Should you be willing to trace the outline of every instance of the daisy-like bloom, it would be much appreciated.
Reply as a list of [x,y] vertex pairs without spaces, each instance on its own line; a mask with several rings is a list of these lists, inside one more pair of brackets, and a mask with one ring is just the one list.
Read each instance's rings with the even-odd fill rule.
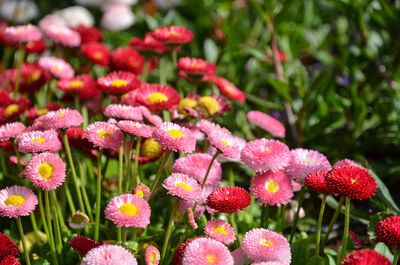
[[89,42],[84,44],[83,44],[80,49],[82,55],[90,61],[96,64],[103,66],[109,66],[111,58],[111,53],[110,51],[105,44],[98,42]]
[[90,221],[88,216],[87,215],[83,213],[78,211],[78,212],[72,214],[72,216],[68,218],[68,222],[70,227],[73,229],[82,229],[88,225]]
[[122,120],[117,123],[117,126],[123,131],[127,133],[132,135],[141,137],[150,138],[153,132],[153,127],[144,124],[139,122],[128,120]]
[[41,54],[47,49],[46,44],[43,39],[40,39],[36,41],[31,41],[26,43],[25,46],[25,52],[28,54]]
[[[241,159],[240,161],[240,156],[241,150],[245,147],[247,143],[246,140],[240,137],[234,136],[232,136],[232,142],[233,148],[231,149],[237,149],[239,153],[239,157],[237,157],[235,156],[234,158],[220,154],[217,158],[217,159],[220,163],[233,162],[238,163],[242,163]],[[209,154],[213,156],[214,156],[217,151],[217,149],[212,146],[210,146],[207,152]]]
[[90,250],[98,247],[104,244],[101,242],[97,242],[91,239],[84,236],[77,236],[67,243],[75,250],[75,251],[82,255],[86,255]]
[[69,79],[74,77],[75,73],[71,65],[63,60],[55,57],[42,57],[39,61],[39,65],[44,69],[49,72],[54,76],[57,78],[62,79]]
[[68,7],[56,12],[55,15],[57,15],[61,17],[66,25],[66,26],[74,28],[78,26],[79,25],[83,25],[89,27],[93,25],[94,23],[94,19],[92,15],[89,10],[84,7],[76,5]]
[[195,124],[187,123],[182,123],[184,124],[179,124],[183,127],[187,128],[191,131],[193,135],[196,139],[198,141],[203,141],[205,138],[205,134],[202,132],[200,130]]
[[376,241],[385,243],[386,245],[391,247],[398,248],[400,247],[400,217],[398,216],[394,216],[383,219],[376,224],[375,231]]
[[16,257],[12,256],[7,256],[7,257],[2,260],[1,259],[0,265],[21,265],[21,264]]
[[15,122],[11,123],[7,123],[3,125],[0,126],[0,142],[4,142],[8,141],[12,138],[14,138],[24,131],[25,130],[25,126],[23,123],[19,122]]
[[330,171],[328,175],[325,177],[325,181],[328,187],[333,194],[337,194],[344,197],[361,200],[370,198],[371,196],[375,195],[377,184],[374,178],[370,175],[368,171],[358,167],[346,166],[341,166],[343,167],[336,168]]
[[228,245],[229,244],[233,243],[236,239],[235,232],[232,226],[223,220],[221,219],[214,219],[208,221],[204,228],[205,234],[216,240]]
[[5,234],[0,232],[0,260],[3,260],[5,257],[10,256],[17,257],[21,255],[18,245]]
[[191,76],[202,76],[206,74],[211,75],[215,75],[217,69],[214,63],[206,61],[202,59],[198,58],[183,57],[179,59],[178,64],[178,68],[179,70],[184,72],[186,75]]
[[149,245],[146,249],[145,253],[145,257],[146,265],[158,265],[160,261],[160,253],[158,249],[154,246],[153,245]]
[[144,39],[141,39],[136,37],[132,37],[129,42],[130,46],[143,53],[147,53],[156,55],[166,53],[167,49],[162,43],[154,38],[151,33],[146,33]]
[[213,131],[208,135],[208,139],[211,145],[212,145],[220,151],[224,155],[230,158],[235,159],[239,159],[240,157],[240,151],[239,147],[235,144],[235,140],[231,134],[231,133],[224,130],[220,130],[218,131]]
[[84,74],[82,75],[78,75],[70,79],[63,79],[58,81],[57,84],[57,88],[67,93],[80,93],[85,90],[90,90],[94,88],[96,84],[94,79],[89,75],[88,74]]
[[119,128],[115,125],[105,122],[95,122],[88,126],[85,134],[85,138],[86,138],[97,147],[101,149],[118,149],[122,144],[124,139],[123,134]]
[[288,165],[291,159],[291,153],[288,147],[280,141],[274,140],[261,139],[257,139],[248,143],[241,151],[241,160],[245,163],[252,169],[258,172],[263,172],[270,171],[274,172],[281,171]]
[[211,193],[207,198],[207,206],[211,208],[220,213],[227,213],[238,212],[244,209],[251,204],[251,199],[250,195],[247,191],[242,188],[238,187],[220,187]]
[[121,119],[130,120],[141,121],[143,118],[142,114],[142,110],[138,107],[134,107],[126,105],[116,104],[111,104],[106,107],[106,108],[103,113],[106,116],[110,118]]
[[[172,171],[174,173],[180,173],[188,175],[196,180],[200,183],[202,183],[206,174],[207,169],[213,157],[208,154],[196,153],[177,159],[174,164]],[[220,164],[218,161],[214,161],[212,165],[207,179],[205,185],[214,185],[221,181],[222,177],[222,169]]]
[[329,162],[325,156],[321,153],[317,151],[299,148],[295,148],[297,149],[291,150],[292,158],[286,170],[287,174],[292,178],[297,181],[301,181],[309,174],[318,170],[331,170],[331,166]]
[[35,1],[27,0],[22,0],[17,2],[12,0],[8,0],[6,1],[2,1],[0,5],[0,16],[4,19],[10,22],[15,23],[22,24],[27,22],[25,21],[31,21],[39,16],[39,9]]
[[369,249],[364,249],[362,250],[357,250],[350,253],[345,256],[341,262],[340,265],[370,265],[374,264],[385,265],[389,265],[393,264],[389,261],[390,260],[381,254],[373,250]]
[[[216,188],[213,186],[209,186],[205,185],[202,191],[201,195],[197,201],[198,205],[197,206],[196,211],[194,214],[195,219],[200,219],[203,214],[204,214],[205,210],[207,210],[207,212],[211,214],[215,213],[215,210],[212,209],[206,205],[206,201],[209,194],[210,195]],[[179,202],[179,209],[182,215],[186,214],[187,209],[191,209],[194,207],[195,201],[191,201],[181,200]]]
[[248,257],[256,261],[274,261],[281,262],[282,265],[289,265],[291,261],[291,257],[290,246],[286,238],[278,233],[271,231],[267,229],[260,228],[258,229],[253,229],[247,232],[244,236],[241,245],[241,247]]
[[163,120],[160,116],[153,114],[152,113],[149,109],[144,106],[138,106],[142,109],[142,113],[146,120],[150,123],[156,126],[161,124],[163,121]]
[[112,199],[106,207],[105,212],[105,218],[110,220],[114,222],[118,227],[124,226],[125,227],[130,227],[145,228],[150,222],[150,216],[151,212],[150,207],[147,201],[143,199],[138,196],[131,194],[122,194],[124,195],[117,196]]
[[20,98],[10,100],[9,104],[6,105],[2,107],[0,107],[0,122],[1,124],[9,122],[17,118],[22,114],[24,113],[31,103],[30,103],[29,99],[28,99],[24,97],[18,97]]
[[64,182],[66,175],[65,176],[66,169],[65,165],[62,160],[58,155],[51,153],[42,153],[40,154],[34,155],[25,168],[26,176],[28,180],[32,182],[34,186],[41,188],[44,190],[53,190],[60,186]]
[[36,131],[26,132],[19,135],[16,139],[17,146],[19,151],[23,153],[31,153],[46,152],[46,151],[50,152],[55,153],[61,150],[62,146],[60,141],[58,138],[57,132],[53,130],[47,130],[45,131]]
[[352,239],[354,242],[355,248],[359,249],[362,248],[361,240],[358,237],[356,233],[350,230],[348,234],[349,234],[349,235]]
[[132,11],[130,5],[122,2],[108,2],[105,6],[105,11],[101,19],[100,23],[102,28],[113,31],[121,31],[127,29],[133,25],[136,21],[135,15]]
[[[222,113],[229,112],[232,108],[227,98],[223,96],[219,96],[215,94],[210,94],[209,96],[205,96],[201,97],[196,95],[191,97],[196,100],[196,105],[192,106],[192,102],[188,102],[190,106],[185,106],[184,103],[177,106],[182,108],[186,112],[190,112],[186,114],[196,118],[200,116],[201,117],[209,117],[222,114]],[[190,95],[189,93],[187,100],[189,99]]]
[[344,159],[339,161],[334,164],[333,168],[337,168],[343,166],[349,166],[358,167],[362,169],[366,170],[366,169],[352,160],[348,159]]
[[143,105],[150,110],[155,110],[166,109],[178,104],[180,100],[180,96],[176,90],[169,86],[165,86],[154,84],[142,83],[142,84],[136,95],[136,99],[138,103]]
[[234,265],[233,258],[228,248],[222,243],[213,239],[209,238],[197,238],[188,244],[185,249],[183,258],[182,265],[193,265],[191,264],[206,265],[210,264],[217,265]]
[[231,253],[232,256],[234,260],[234,265],[240,265],[247,264],[251,261],[244,252],[242,248],[240,247],[238,248],[232,252]]
[[155,38],[166,45],[178,45],[187,43],[191,41],[194,37],[193,33],[188,29],[184,27],[180,26],[168,26],[170,27],[165,27],[156,29],[152,34],[154,38]]
[[219,131],[221,130],[229,134],[230,134],[230,131],[225,128],[222,127],[218,124],[217,124],[205,119],[203,119],[198,122],[197,122],[196,126],[203,132],[208,135],[212,132],[215,131]]
[[138,88],[139,86],[140,88],[140,81],[136,76],[136,75],[128,72],[122,71],[115,71],[110,73],[103,77],[99,77],[97,81],[97,83],[102,91],[108,93],[125,93]]
[[141,198],[142,198],[147,201],[149,201],[151,194],[150,188],[144,184],[142,183],[135,187],[134,191],[133,193]]
[[56,111],[51,111],[35,120],[34,125],[39,125],[44,129],[55,129],[53,130],[62,129],[66,129],[72,127],[76,127],[80,126],[83,122],[83,118],[77,110],[73,109],[65,108],[67,109],[60,109]]
[[272,136],[280,138],[284,138],[285,136],[285,128],[283,124],[281,122],[269,115],[259,111],[249,111],[246,116],[249,122],[257,126],[270,133]]
[[245,96],[244,92],[237,88],[237,87],[227,80],[221,77],[207,76],[205,76],[204,81],[208,82],[212,82],[218,88],[220,92],[229,98],[240,102],[245,102]]
[[165,179],[163,183],[163,187],[168,190],[167,194],[173,195],[185,200],[193,201],[197,201],[200,197],[202,192],[201,187],[197,181],[187,175],[178,173],[173,173],[172,175]]
[[[147,138],[149,139],[146,139],[142,142],[141,147],[139,161],[140,164],[143,164],[157,160],[163,155],[164,151],[161,145],[152,138]],[[132,160],[134,160],[136,156],[132,155]]]
[[330,189],[327,186],[325,181],[325,177],[328,175],[329,171],[323,170],[318,170],[307,175],[305,179],[304,180],[304,185],[310,190],[323,193],[326,194],[330,194],[332,193]]
[[38,28],[39,27],[37,27],[31,24],[27,24],[29,25],[13,26],[7,27],[4,32],[3,38],[8,41],[15,43],[25,43],[40,40],[42,36]]
[[44,34],[47,37],[57,44],[60,44],[66,47],[77,47],[80,45],[81,41],[80,34],[75,31],[71,29],[66,26],[58,24],[51,24],[43,28]]
[[144,59],[134,48],[128,47],[120,47],[112,51],[111,60],[111,65],[113,69],[131,72],[137,75],[141,74],[142,72],[143,65],[144,61]]
[[33,193],[31,189],[23,186],[14,186],[10,187],[6,187],[5,189],[0,190],[0,216],[4,217],[13,218],[17,218],[21,216],[28,216],[36,207],[38,203],[37,196]]
[[96,248],[91,249],[84,257],[82,260],[81,265],[95,265],[116,264],[133,265],[137,265],[137,261],[133,254],[129,251],[123,247],[116,245],[103,245]]
[[253,186],[250,187],[250,191],[252,195],[258,199],[262,205],[276,205],[279,207],[286,204],[290,201],[293,196],[293,193],[290,180],[284,173],[280,172],[274,172],[269,171],[256,176],[252,180]]
[[197,237],[191,238],[187,240],[177,247],[173,255],[172,262],[171,264],[174,265],[182,265],[182,262],[185,250],[188,244],[198,238],[206,238],[203,236],[199,236]]
[[[23,93],[32,93],[37,91],[50,80],[50,75],[45,71],[38,65],[34,63],[23,63],[21,67],[21,72],[19,82],[19,86],[20,84],[19,90]],[[16,85],[17,77],[17,70],[12,72],[11,81],[14,87]]]
[[80,34],[81,38],[81,43],[83,44],[93,42],[98,42],[102,40],[103,34],[101,30],[96,27],[87,27],[83,25],[79,25],[79,26],[74,28],[74,30]]
[[169,122],[165,122],[155,127],[152,136],[164,149],[172,150],[176,152],[189,153],[193,152],[195,150],[196,140],[191,133],[189,129],[182,127],[177,124]]

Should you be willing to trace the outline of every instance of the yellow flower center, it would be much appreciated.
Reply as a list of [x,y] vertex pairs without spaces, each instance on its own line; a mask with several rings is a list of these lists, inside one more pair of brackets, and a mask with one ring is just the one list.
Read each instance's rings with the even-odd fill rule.
[[12,105],[7,106],[4,112],[4,116],[6,116],[7,117],[12,115],[19,111],[19,105],[15,104],[10,104]]
[[180,33],[174,31],[170,31],[166,33],[166,36],[169,37],[179,37],[180,35]]
[[171,137],[175,138],[175,139],[184,137],[184,135],[180,130],[176,129],[171,129],[167,131],[169,132],[168,133]]
[[210,116],[216,113],[217,113],[220,108],[220,107],[217,101],[212,97],[208,96],[203,96],[205,97],[201,97],[198,102],[200,106],[204,107]]
[[93,58],[99,60],[103,59],[104,57],[103,53],[99,52],[94,52],[93,54]]
[[41,178],[46,179],[48,179],[52,177],[52,172],[53,174],[54,168],[48,163],[44,163],[40,165],[38,169],[38,172]]
[[126,215],[133,216],[137,215],[138,211],[137,207],[134,205],[130,203],[126,203],[124,204],[119,208],[120,212]]
[[263,147],[262,149],[261,147],[261,151],[262,153],[266,152],[271,153],[271,149],[267,147]]
[[61,67],[59,65],[55,65],[51,68],[53,68],[53,70],[57,71],[55,72],[60,72],[61,71]]
[[187,98],[185,98],[181,100],[177,108],[179,113],[186,115],[187,115],[185,108],[190,107],[195,107],[197,105],[197,101]]
[[62,113],[62,112],[56,115],[59,117],[61,117],[65,115],[65,113]]
[[229,144],[227,141],[223,140],[220,141],[226,146],[230,145]]
[[31,140],[35,143],[38,143],[42,144],[47,142],[45,138],[38,138]]
[[41,72],[40,71],[36,71],[32,73],[25,77],[23,81],[24,83],[25,84],[31,84],[39,79],[41,75]]
[[141,198],[144,198],[144,194],[142,190],[138,190],[136,194],[138,196]]
[[38,112],[37,112],[39,116],[42,115],[46,114],[50,111],[47,109],[40,109],[42,110],[38,110]]
[[260,242],[261,245],[264,246],[268,247],[273,245],[273,242],[270,240],[268,240],[262,239]]
[[268,181],[267,181],[265,185],[266,191],[267,189],[270,193],[274,193],[278,191],[279,189],[279,184],[276,182],[272,180]]
[[225,90],[228,95],[233,95],[234,93],[234,89],[231,87],[227,85],[227,86],[224,87]]
[[73,89],[83,87],[84,84],[85,83],[79,80],[75,80],[70,82],[69,81],[68,87],[69,89]]
[[18,207],[23,206],[21,205],[25,202],[25,198],[19,195],[12,195],[8,197],[5,201],[5,203],[7,206],[12,205]]
[[214,263],[215,261],[215,255],[211,254],[207,254],[206,257],[207,261],[210,263]]
[[28,42],[26,45],[26,47],[30,49],[34,47],[34,42]]
[[162,146],[153,139],[152,138],[150,139],[146,139],[143,143],[141,149],[141,156],[146,157],[154,157],[158,155],[162,150]]
[[168,101],[168,97],[164,94],[159,92],[153,92],[155,93],[151,93],[147,98],[148,101],[152,104],[166,102]]
[[153,252],[150,257],[150,264],[153,264],[156,258],[156,254]]
[[103,138],[107,138],[112,136],[113,135],[109,132],[107,131],[103,131],[101,130],[97,132],[98,136],[99,139]]
[[217,226],[217,228],[216,226],[212,232],[215,233],[219,233],[223,235],[227,235],[227,231],[222,227],[221,226]]
[[126,80],[118,79],[117,80],[113,80],[111,83],[111,85],[117,87],[126,86],[128,84]]
[[176,183],[175,186],[177,187],[181,187],[185,189],[185,191],[189,191],[190,192],[192,190],[190,186],[184,183]]
[[357,181],[355,179],[351,178],[351,184],[353,184]]

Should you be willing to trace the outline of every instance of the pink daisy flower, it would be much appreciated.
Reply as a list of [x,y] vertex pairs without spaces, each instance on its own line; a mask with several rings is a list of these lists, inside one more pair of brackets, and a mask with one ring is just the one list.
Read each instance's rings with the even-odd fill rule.
[[172,194],[170,195],[176,196],[185,200],[193,201],[197,201],[200,197],[202,192],[201,187],[194,179],[184,174],[174,173],[166,179],[165,179],[163,183],[163,187],[168,190],[167,194]]
[[269,115],[259,111],[251,111],[247,113],[247,118],[249,122],[259,127],[268,132],[273,136],[280,138],[284,138],[285,136],[285,128],[281,122],[274,118]]
[[0,126],[0,142],[4,142],[8,141],[12,138],[14,138],[16,137],[25,130],[25,126],[23,123],[19,122],[15,122],[11,123],[7,123],[3,125]]
[[58,155],[51,153],[43,153],[34,155],[25,168],[26,176],[28,180],[32,182],[34,186],[41,188],[44,190],[51,190],[55,189],[60,186],[64,182],[65,178],[66,167],[62,160]]
[[[205,185],[202,191],[201,195],[197,201],[198,203],[196,210],[194,214],[195,219],[199,219],[204,213],[206,209],[208,213],[212,214],[216,212],[216,211],[206,205],[206,201],[208,196],[216,189],[214,186],[209,186]],[[182,215],[184,215],[187,209],[191,209],[194,207],[195,201],[191,201],[181,200],[179,202],[179,209]]]
[[142,83],[142,84],[136,95],[136,101],[140,104],[144,106],[153,111],[158,110],[171,108],[171,107],[179,104],[180,100],[180,96],[177,91],[173,88],[169,86],[156,84]]
[[121,119],[130,120],[141,121],[143,118],[142,114],[142,110],[138,107],[134,107],[126,105],[116,104],[111,104],[106,107],[107,108],[103,111],[104,115],[110,118]]
[[284,144],[276,140],[258,139],[248,143],[241,152],[241,160],[245,163],[252,169],[258,172],[264,172],[269,171],[275,172],[283,170],[289,163],[291,159],[291,153],[288,147]]
[[86,131],[85,136],[93,145],[102,149],[118,149],[123,143],[124,138],[123,134],[119,128],[115,125],[105,122],[95,122],[88,126]]
[[145,199],[143,200],[149,201],[151,194],[150,188],[144,184],[142,183],[135,187],[134,191],[134,195],[140,196],[138,197]]
[[253,229],[246,233],[243,238],[242,242],[241,247],[248,257],[256,261],[270,261],[281,262],[282,265],[289,265],[291,261],[291,257],[290,246],[286,238],[278,233],[271,231],[267,229],[260,228],[258,229]]
[[239,147],[235,144],[235,140],[231,134],[225,131],[221,130],[219,131],[213,131],[208,135],[208,139],[210,143],[211,144],[220,151],[221,151],[223,155],[227,156],[229,158],[235,159],[239,159],[240,157],[240,151]]
[[[197,153],[196,154],[192,154],[185,157],[180,158],[175,161],[172,171],[174,173],[180,173],[188,175],[196,180],[200,183],[202,183],[206,174],[209,165],[213,157],[207,154]],[[214,185],[219,182],[222,178],[222,169],[220,164],[218,161],[214,161],[211,168],[205,185]]]
[[3,38],[7,41],[9,41],[15,43],[24,43],[36,41],[40,40],[42,36],[38,28],[32,24],[28,24],[28,25],[15,26],[11,26],[6,28],[3,34]]
[[[233,144],[239,151],[239,155],[243,149],[247,144],[246,140],[240,137],[234,136],[232,136],[233,140]],[[228,157],[222,154],[220,154],[217,158],[218,162],[222,163],[233,162],[238,163],[242,163],[239,156],[239,158],[234,158]],[[210,146],[207,152],[209,155],[214,156],[217,151],[216,147]]]
[[293,193],[290,180],[284,173],[280,172],[270,172],[263,173],[256,176],[252,179],[253,186],[250,187],[250,191],[254,197],[255,197],[260,201],[262,205],[277,205],[279,208],[281,204],[285,205],[290,201],[293,196]]
[[300,181],[304,179],[307,175],[318,170],[331,170],[332,167],[326,157],[321,153],[317,151],[300,148],[295,148],[297,149],[291,150],[292,158],[286,170],[288,175],[295,180]]
[[157,28],[152,34],[154,38],[166,45],[178,45],[186,43],[191,41],[194,37],[193,33],[188,29],[182,26],[178,26],[172,25],[172,26],[160,28]]
[[154,246],[153,245],[149,245],[146,249],[145,253],[145,257],[146,265],[158,265],[160,261],[160,253],[158,249]]
[[166,149],[172,150],[176,152],[179,151],[183,153],[190,153],[195,150],[196,140],[191,133],[189,129],[185,128],[173,123],[169,122],[165,122],[155,127],[152,137],[161,145]]
[[16,143],[19,151],[23,153],[29,153],[46,152],[46,151],[50,152],[55,153],[61,150],[62,146],[57,134],[56,130],[47,130],[45,131],[36,131],[26,132],[19,135],[16,139]]
[[197,141],[201,141],[205,139],[205,134],[201,131],[200,130],[196,125],[189,123],[182,123],[184,124],[179,124],[183,127],[187,128],[191,131],[193,135],[196,139]]
[[46,114],[39,117],[34,122],[33,126],[37,126],[41,128],[46,130],[51,129],[57,130],[58,129],[66,129],[72,127],[76,127],[80,126],[83,122],[83,118],[77,110],[73,109],[65,108],[67,109],[60,109],[56,111],[51,111]]
[[116,226],[120,227],[122,226],[126,227],[130,227],[145,228],[150,222],[150,218],[151,210],[149,205],[147,201],[143,199],[138,196],[131,194],[124,194],[119,196],[114,197],[107,205],[105,211],[105,218],[110,220],[114,222]]
[[123,131],[129,134],[140,137],[150,138],[154,130],[154,128],[152,127],[139,122],[128,120],[122,120],[117,123],[118,127]]
[[222,127],[218,124],[212,122],[204,119],[198,122],[197,122],[196,126],[207,135],[214,131],[219,131],[221,130],[225,132],[230,134],[230,131],[225,128]]
[[344,159],[339,161],[338,161],[334,164],[333,168],[337,168],[343,166],[351,166],[360,168],[366,170],[365,168],[358,164],[354,161],[349,159]]
[[195,220],[192,208],[187,208],[186,210],[188,222],[189,224],[192,228],[193,229],[197,229],[198,227],[198,226]]
[[222,243],[213,239],[209,238],[197,238],[188,244],[185,249],[183,258],[182,265],[191,265],[195,264],[200,265],[206,265],[210,264],[217,265],[234,265],[233,258],[228,248]]
[[141,108],[143,116],[144,116],[146,120],[155,126],[160,125],[162,122],[163,124],[163,119],[159,116],[155,114],[152,114],[151,111],[144,106],[139,106],[139,108]]
[[132,90],[139,88],[141,83],[139,79],[137,78],[135,74],[129,72],[123,71],[115,71],[110,73],[103,77],[99,77],[97,80],[98,85],[101,90],[107,93],[126,93]]
[[131,252],[123,247],[116,245],[110,245],[106,244],[92,249],[86,254],[82,260],[81,265],[115,265],[119,264],[130,265],[136,265],[138,264],[136,259]]
[[241,247],[238,248],[232,252],[231,253],[232,256],[234,260],[234,265],[240,265],[247,264],[251,261],[247,256]]
[[75,73],[71,65],[62,59],[61,59],[54,57],[42,57],[39,61],[39,65],[44,69],[49,72],[55,77],[61,79],[70,79],[74,77]]
[[30,212],[34,211],[38,203],[37,197],[32,190],[26,187],[22,186],[13,186],[11,187],[7,187],[4,189],[0,190],[0,216],[4,217],[13,218],[17,218],[21,216],[28,216]]
[[81,43],[81,38],[78,32],[75,31],[71,29],[66,26],[58,24],[52,24],[45,26],[43,29],[44,35],[50,39],[55,43],[57,43],[67,47],[78,47]]
[[216,240],[228,245],[229,244],[233,243],[236,239],[235,232],[232,226],[223,220],[221,219],[214,219],[208,221],[204,228],[205,234]]

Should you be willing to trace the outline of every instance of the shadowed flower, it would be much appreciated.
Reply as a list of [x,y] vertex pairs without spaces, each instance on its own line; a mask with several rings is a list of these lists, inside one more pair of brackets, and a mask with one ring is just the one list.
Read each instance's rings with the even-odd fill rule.
[[304,185],[310,190],[323,193],[326,194],[330,194],[332,193],[330,189],[327,186],[325,181],[325,177],[328,175],[329,171],[323,170],[318,170],[307,175],[305,179],[304,180]]
[[85,256],[82,260],[81,265],[95,265],[116,264],[133,265],[137,265],[137,260],[130,251],[120,246],[114,245],[103,245],[98,247],[91,249]]
[[111,53],[107,46],[105,44],[98,42],[90,42],[83,44],[80,48],[80,50],[83,56],[93,63],[96,64],[103,66],[109,66],[111,59]]
[[4,189],[0,190],[0,216],[4,217],[13,218],[17,218],[21,216],[29,216],[30,212],[34,211],[38,203],[37,196],[33,193],[31,189],[23,186],[13,186],[11,187],[7,187]]
[[111,57],[111,65],[114,70],[119,70],[131,72],[137,75],[141,74],[142,72],[143,67],[144,59],[134,48],[128,47],[119,47],[112,52]]
[[167,48],[159,41],[154,38],[151,33],[146,33],[144,39],[141,39],[136,37],[132,37],[129,42],[130,46],[143,53],[147,53],[154,54],[154,55],[161,54],[167,51]]
[[140,137],[150,138],[153,132],[154,128],[152,127],[139,122],[128,120],[122,120],[117,123],[117,126],[123,131],[129,134]]
[[12,256],[7,256],[7,257],[2,260],[1,259],[0,265],[21,265],[21,264],[16,257]]
[[86,255],[90,250],[98,247],[104,244],[101,242],[97,242],[91,239],[84,236],[77,236],[67,243],[75,250],[75,251],[82,255]]
[[3,260],[5,257],[10,256],[16,257],[16,258],[21,255],[18,245],[5,234],[0,232],[0,260]]
[[285,128],[283,124],[282,123],[271,116],[262,112],[258,111],[251,111],[247,113],[247,118],[249,122],[257,126],[270,133],[272,136],[280,138],[284,138],[285,136]]
[[376,241],[385,243],[386,245],[391,247],[398,248],[400,247],[400,217],[398,216],[394,216],[383,219],[376,224],[375,231]]
[[159,250],[155,247],[151,245],[149,245],[146,249],[145,253],[145,257],[146,265],[158,265],[160,261],[160,254]]
[[199,236],[197,237],[191,238],[187,240],[180,245],[176,248],[174,254],[173,253],[172,263],[170,264],[175,265],[182,265],[182,262],[185,250],[188,244],[198,238],[206,238],[203,236]]
[[205,234],[216,240],[228,245],[229,244],[233,243],[236,239],[235,232],[232,226],[223,220],[221,219],[214,219],[208,221],[204,228]]
[[366,169],[352,160],[348,159],[344,159],[339,161],[334,164],[333,168],[337,168],[343,166],[349,166],[358,167],[362,169],[363,169],[367,170]]
[[239,187],[220,187],[214,191],[208,196],[207,201],[207,206],[221,213],[227,213],[238,212],[244,209],[251,204],[251,198],[249,193],[245,190]]
[[28,54],[41,54],[47,49],[46,44],[43,39],[40,39],[36,41],[31,41],[26,43],[25,46],[25,52]]
[[87,215],[83,213],[78,211],[78,212],[72,214],[72,215],[68,220],[69,226],[73,229],[81,229],[85,227],[89,224],[90,221],[88,216]]
[[370,265],[374,264],[385,265],[389,265],[393,264],[389,261],[389,259],[377,252],[373,250],[369,249],[365,249],[361,250],[357,250],[350,253],[345,256],[341,262],[340,265]]
[[228,248],[220,242],[210,238],[197,238],[188,244],[185,249],[183,258],[182,265],[191,265],[195,264],[202,265],[214,264],[217,265],[234,265],[233,258]]
[[147,201],[149,201],[151,194],[150,188],[144,184],[142,183],[135,187],[134,191],[133,193],[141,198],[142,198]]

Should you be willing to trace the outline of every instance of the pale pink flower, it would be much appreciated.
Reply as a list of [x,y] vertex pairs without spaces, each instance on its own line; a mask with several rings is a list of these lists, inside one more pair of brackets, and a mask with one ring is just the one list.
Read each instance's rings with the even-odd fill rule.
[[344,159],[339,161],[338,161],[334,164],[333,168],[337,168],[343,166],[351,166],[360,168],[366,170],[364,167],[358,164],[354,161],[349,159]]
[[23,153],[31,153],[44,152],[48,151],[54,153],[59,152],[62,148],[61,143],[55,130],[48,130],[44,131],[36,131],[26,132],[19,135],[16,139],[16,143],[19,151]]
[[190,153],[195,150],[196,140],[189,130],[178,125],[170,122],[165,122],[155,127],[152,137],[161,145],[166,149],[172,150],[176,152],[179,151],[183,153]]
[[119,128],[115,125],[105,122],[94,122],[87,127],[85,134],[85,138],[87,139],[97,147],[101,149],[118,149],[123,143],[124,138],[123,134]]
[[211,144],[220,151],[221,151],[223,155],[227,156],[228,158],[239,159],[240,157],[240,151],[239,147],[235,144],[235,140],[231,134],[225,131],[220,130],[222,131],[213,131],[208,135],[208,139],[210,143]]
[[158,249],[154,246],[153,245],[149,245],[146,249],[145,253],[145,257],[146,265],[158,265],[160,261],[160,253]]
[[14,186],[10,187],[6,187],[5,189],[0,190],[0,216],[4,217],[13,218],[17,218],[21,216],[28,216],[36,207],[38,203],[37,197],[32,190],[26,187],[22,186]]
[[54,76],[57,78],[62,79],[69,79],[74,77],[75,73],[71,65],[63,60],[55,57],[42,57],[39,61],[39,65],[45,70],[49,72]]
[[205,234],[216,240],[228,245],[229,244],[233,243],[236,239],[235,232],[232,226],[223,220],[221,219],[213,219],[208,221],[204,228]]
[[197,238],[188,244],[185,249],[183,258],[182,265],[194,265],[192,264],[201,265],[206,265],[210,264],[217,265],[233,265],[234,263],[233,258],[228,248],[222,243],[213,239],[209,238]]
[[103,111],[104,115],[110,118],[129,120],[141,121],[143,118],[141,109],[138,107],[134,107],[126,105],[116,104],[111,104],[106,107],[107,108]]
[[112,245],[107,244],[91,249],[84,257],[79,265],[116,265],[120,264],[129,265],[138,265],[137,261],[133,254],[128,250],[123,247],[116,245]]
[[234,260],[234,265],[243,265],[247,264],[251,261],[247,256],[241,247],[238,248],[232,252],[231,253],[232,256]]
[[44,34],[44,35],[50,39],[55,43],[60,44],[67,47],[78,47],[81,43],[81,38],[78,32],[75,31],[71,29],[66,26],[59,24],[49,24],[51,25],[47,25],[43,28]]
[[3,38],[7,41],[9,41],[15,43],[22,43],[33,42],[41,39],[42,35],[37,27],[31,24],[27,24],[29,25],[11,26],[6,28],[3,34]]
[[143,200],[149,201],[151,194],[150,188],[144,184],[142,183],[135,187],[134,191],[134,195],[140,196],[138,197],[145,199]]
[[285,136],[285,128],[282,123],[269,115],[259,111],[251,111],[247,113],[247,118],[249,122],[263,129],[268,132],[273,136],[280,138],[284,138]]
[[34,122],[33,126],[36,126],[46,130],[51,129],[57,130],[58,129],[66,129],[72,127],[76,127],[80,126],[83,122],[83,118],[77,110],[67,108],[65,109],[60,109],[56,111],[51,111],[44,115],[39,116]]
[[212,122],[204,119],[198,122],[197,122],[196,126],[208,136],[211,132],[215,131],[219,131],[221,130],[227,133],[228,134],[230,134],[230,131],[225,128],[222,127],[218,124]]
[[16,137],[25,130],[25,126],[23,123],[19,122],[13,122],[11,123],[7,123],[0,126],[0,142],[4,142],[8,141],[12,138],[14,138]]
[[174,173],[166,179],[165,179],[163,183],[163,187],[168,190],[167,194],[173,195],[185,200],[195,201],[199,200],[202,192],[201,187],[197,181],[184,174]]
[[155,126],[157,126],[163,123],[163,119],[159,116],[155,114],[152,114],[150,110],[144,106],[139,106],[139,108],[141,108],[143,116],[144,116],[146,120]]
[[140,122],[128,120],[122,120],[117,123],[118,127],[123,131],[129,134],[140,137],[150,138],[154,130],[154,128],[150,126],[144,124]]

